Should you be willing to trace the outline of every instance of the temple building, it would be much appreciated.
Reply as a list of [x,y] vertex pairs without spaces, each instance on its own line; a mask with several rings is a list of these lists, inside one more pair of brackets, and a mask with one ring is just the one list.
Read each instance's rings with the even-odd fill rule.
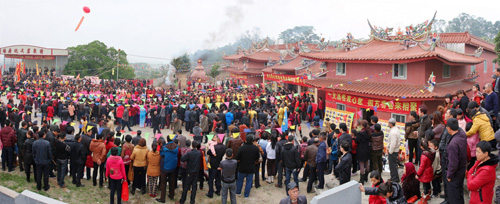
[[[313,53],[300,53],[300,56],[325,63],[327,71],[326,77],[308,80],[304,82],[318,89],[318,96],[326,99],[326,107],[354,113],[354,119],[361,118],[369,120],[372,114],[384,119],[395,118],[397,122],[406,122],[409,111],[417,111],[419,104],[427,104],[430,113],[435,112],[436,107],[443,104],[445,95],[449,93],[454,94],[459,90],[470,91],[473,84],[480,82],[481,86],[492,80],[490,76],[494,72],[487,62],[491,62],[492,54],[483,55],[486,47],[491,50],[491,44],[481,40],[467,33],[457,34],[441,34],[431,33],[432,20],[413,26],[409,26],[403,31],[392,32],[393,28],[379,28],[370,26],[371,30],[370,39],[363,41],[355,40],[350,33],[337,50],[329,52]],[[459,39],[451,37],[455,35],[466,36]],[[476,68],[484,63],[484,71]]]
[[[302,42],[268,46],[266,40],[262,43],[255,43],[247,50],[239,49],[236,54],[222,57],[231,64],[223,69],[230,72],[233,79],[237,79],[250,86],[254,84],[271,84],[273,89],[280,86],[294,90],[298,93],[307,92],[316,96],[316,100],[322,97],[328,114],[342,112],[345,121],[353,121],[360,118],[368,120],[374,114],[385,120],[393,118],[402,123],[406,122],[410,111],[417,111],[420,104],[427,104],[430,114],[440,105],[444,104],[445,94],[455,95],[458,90],[464,90],[469,96],[473,85],[477,83],[481,88],[487,83],[492,83],[492,76],[498,67],[493,62],[497,55],[494,49],[494,45],[467,32],[461,33],[431,33],[436,13],[431,20],[415,25],[408,26],[402,29],[384,28],[373,26],[368,22],[371,31],[369,40],[357,40],[349,32],[342,42],[334,46],[323,40],[317,44],[306,44]],[[339,122],[339,116],[333,120]]]

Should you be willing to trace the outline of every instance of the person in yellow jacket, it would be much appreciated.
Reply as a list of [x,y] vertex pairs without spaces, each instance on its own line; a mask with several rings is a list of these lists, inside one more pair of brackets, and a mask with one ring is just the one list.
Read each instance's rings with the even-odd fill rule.
[[146,177],[147,155],[149,151],[149,150],[146,146],[146,140],[143,138],[141,138],[138,143],[137,146],[135,146],[133,151],[131,155],[131,160],[133,160],[134,174],[133,186],[131,190],[131,194],[134,195],[137,188],[141,189],[143,195],[144,194],[146,193]]
[[205,102],[204,100],[205,104],[211,103],[210,102],[210,98],[207,94],[205,97]]
[[204,96],[203,95],[199,97],[199,100],[200,104],[204,104]]
[[491,141],[495,139],[494,136],[494,131],[492,127],[488,117],[486,114],[474,109],[473,108],[470,112],[473,117],[472,116],[473,124],[470,130],[466,132],[467,137],[471,137],[473,135],[478,132],[480,137],[481,141]]
[[279,109],[278,114],[278,123],[281,127],[284,117],[284,111],[285,113],[284,105],[282,104]]

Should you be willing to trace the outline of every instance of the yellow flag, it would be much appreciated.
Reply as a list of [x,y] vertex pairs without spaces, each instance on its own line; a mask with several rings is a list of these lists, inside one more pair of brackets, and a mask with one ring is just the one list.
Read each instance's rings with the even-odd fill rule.
[[238,137],[240,133],[231,133],[233,134],[233,138],[234,138]]
[[174,139],[175,135],[176,134],[169,134],[169,137],[172,141]]
[[94,126],[87,126],[87,131],[90,131],[93,127]]
[[37,76],[39,76],[39,70],[37,62],[36,61],[36,66]]

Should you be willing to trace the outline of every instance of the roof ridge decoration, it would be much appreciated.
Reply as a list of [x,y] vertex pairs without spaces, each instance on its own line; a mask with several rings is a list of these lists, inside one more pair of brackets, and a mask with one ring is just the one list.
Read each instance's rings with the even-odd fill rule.
[[432,25],[435,19],[437,12],[436,10],[433,17],[430,21],[428,20],[415,26],[412,25],[405,27],[405,33],[399,28],[397,32],[393,35],[393,28],[386,27],[385,29],[381,27],[372,26],[369,20],[367,20],[371,30],[371,34],[370,35],[372,39],[374,38],[378,40],[390,42],[399,42],[407,48],[409,47],[409,45],[421,42],[426,42],[431,35],[432,31]]
[[351,33],[349,32],[348,32],[344,41],[343,39],[341,44],[337,46],[337,50],[338,49],[346,51],[349,51],[356,48],[369,43],[373,41],[374,38],[372,36],[370,39],[363,41],[358,40],[354,39]]

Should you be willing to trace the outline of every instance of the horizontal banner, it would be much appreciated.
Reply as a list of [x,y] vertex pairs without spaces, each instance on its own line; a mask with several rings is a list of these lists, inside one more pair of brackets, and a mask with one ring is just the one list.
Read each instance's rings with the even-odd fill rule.
[[7,55],[9,54],[5,55],[5,58],[9,58],[22,59],[39,60],[54,60],[55,58],[55,56],[45,56],[29,55]]
[[349,105],[362,108],[366,108],[371,109],[376,111],[380,111],[396,113],[405,114],[409,114],[410,111],[417,111],[419,106],[422,102],[413,101],[415,102],[409,101],[394,101],[366,98],[344,94],[337,93],[333,92],[326,92],[326,101],[332,101]]
[[273,81],[282,82],[290,84],[298,85],[306,87],[311,87],[311,86],[304,83],[304,81],[303,77],[292,75],[273,74],[271,73],[264,73],[264,79],[267,80]]

